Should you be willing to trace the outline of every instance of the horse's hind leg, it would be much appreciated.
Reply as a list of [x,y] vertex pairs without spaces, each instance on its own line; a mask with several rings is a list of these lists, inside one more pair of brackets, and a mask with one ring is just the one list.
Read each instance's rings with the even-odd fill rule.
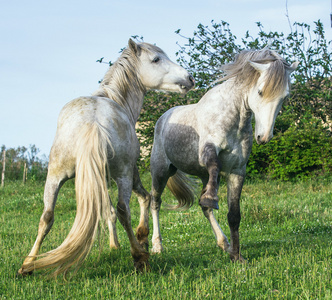
[[[148,251],[148,245],[149,223],[148,225],[149,217],[150,194],[146,191],[141,182],[138,171],[137,166],[134,167],[133,186],[133,190],[137,196],[140,206],[140,221],[138,226],[136,230],[136,236],[139,243]],[[118,240],[116,229],[116,222],[117,218],[115,210],[111,203],[111,212],[108,218],[107,222],[110,234],[110,249],[116,249],[120,247]]]
[[118,239],[116,228],[116,224],[117,218],[116,211],[112,204],[111,199],[109,199],[110,203],[110,214],[107,215],[107,220],[106,220],[109,230],[110,237],[109,242],[110,248],[113,249],[118,249],[120,246]]
[[131,253],[134,259],[134,265],[136,269],[142,271],[149,270],[149,266],[148,262],[149,254],[139,243],[136,238],[133,231],[131,223],[131,217],[129,205],[130,198],[133,184],[132,180],[133,176],[129,177],[125,177],[117,178],[116,181],[118,188],[118,196],[117,215],[121,224],[124,228],[126,232],[130,242],[131,248]]
[[161,165],[154,165],[153,161],[151,161],[152,188],[151,189],[151,212],[153,220],[152,250],[152,253],[161,253],[163,250],[159,219],[159,213],[162,201],[161,196],[166,186],[168,180],[171,176],[175,174],[176,170],[175,168],[171,168],[166,164],[160,164],[160,159],[157,164]]
[[147,250],[148,250],[148,245],[149,223],[149,215],[150,199],[150,195],[143,186],[141,181],[140,178],[137,166],[134,167],[133,190],[138,198],[138,199],[140,206],[140,219],[139,224],[136,230],[136,236],[139,243]]
[[57,197],[59,190],[65,181],[65,179],[61,180],[57,178],[48,175],[45,186],[44,193],[44,209],[40,219],[37,237],[33,246],[29,254],[25,259],[23,263],[21,268],[19,269],[18,274],[25,275],[31,274],[32,273],[24,273],[24,265],[31,262],[35,260],[39,252],[42,243],[45,237],[50,230],[54,222],[54,209]]
[[229,252],[231,260],[234,261],[238,260],[240,261],[244,261],[240,253],[239,232],[239,227],[241,218],[240,209],[240,197],[243,185],[244,180],[244,176],[237,175],[233,174],[229,174],[227,181],[227,190],[228,212],[228,221],[230,230],[231,240],[231,248]]

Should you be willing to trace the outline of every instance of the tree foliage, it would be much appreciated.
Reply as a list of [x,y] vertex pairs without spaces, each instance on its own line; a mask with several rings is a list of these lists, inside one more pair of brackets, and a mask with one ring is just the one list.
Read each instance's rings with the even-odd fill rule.
[[26,164],[27,172],[27,180],[45,180],[47,172],[47,160],[38,157],[39,149],[35,145],[31,145],[27,148],[23,146],[15,148],[10,148],[6,149],[5,145],[1,145],[1,155],[0,170],[2,170],[3,164],[3,159],[2,154],[5,149],[6,151],[6,161],[5,176],[6,180],[22,180],[23,176],[24,169],[24,165]]

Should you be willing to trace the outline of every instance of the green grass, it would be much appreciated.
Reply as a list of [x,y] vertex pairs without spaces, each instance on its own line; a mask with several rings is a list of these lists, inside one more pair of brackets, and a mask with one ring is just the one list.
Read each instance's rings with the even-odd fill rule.
[[[16,273],[34,243],[43,206],[43,185],[39,183],[29,183],[24,186],[20,183],[8,183],[0,192],[0,299],[332,299],[332,204],[332,185],[330,179],[315,179],[304,182],[247,182],[243,188],[242,199],[242,219],[240,229],[241,253],[249,262],[245,264],[232,263],[227,255],[217,247],[212,231],[196,202],[188,211],[176,212],[161,211],[161,224],[165,251],[160,255],[150,256],[151,272],[146,274],[135,274],[128,241],[124,231],[118,221],[118,233],[122,249],[109,252],[107,239],[102,239],[102,251],[96,241],[91,253],[79,271],[67,281],[60,277],[56,280],[46,278],[44,272],[38,272],[31,276],[16,280]],[[47,251],[59,246],[69,231],[75,216],[76,205],[73,184],[69,182],[61,189],[55,211],[55,224],[43,244],[42,251]],[[226,214],[225,186],[220,186],[220,208],[216,215],[222,229],[229,236]],[[139,209],[134,195],[131,203],[133,226],[137,226]],[[149,188],[150,176],[144,175],[144,185]],[[166,190],[163,199],[170,202],[171,196]]]

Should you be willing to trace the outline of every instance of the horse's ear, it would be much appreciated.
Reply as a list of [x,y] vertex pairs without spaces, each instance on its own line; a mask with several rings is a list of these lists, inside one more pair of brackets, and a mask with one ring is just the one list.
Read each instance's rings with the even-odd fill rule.
[[287,68],[291,74],[294,70],[295,71],[299,64],[299,61],[295,61],[297,62],[293,62],[289,68]]
[[269,68],[270,64],[268,62],[267,64],[259,63],[251,61],[249,61],[250,65],[260,73],[264,72],[265,71]]
[[141,47],[137,44],[130,38],[128,42],[128,45],[130,49],[134,52],[136,56],[140,56],[141,52]]

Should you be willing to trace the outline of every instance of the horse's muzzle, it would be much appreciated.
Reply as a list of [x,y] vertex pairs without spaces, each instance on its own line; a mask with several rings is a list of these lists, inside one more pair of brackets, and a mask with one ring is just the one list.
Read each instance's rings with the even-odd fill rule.
[[191,75],[189,75],[186,79],[178,83],[181,88],[184,92],[186,92],[193,88],[195,85],[195,81],[193,76]]
[[257,144],[262,145],[267,143],[272,139],[273,135],[267,135],[269,136],[264,135],[266,136],[257,135],[256,138],[256,140]]

